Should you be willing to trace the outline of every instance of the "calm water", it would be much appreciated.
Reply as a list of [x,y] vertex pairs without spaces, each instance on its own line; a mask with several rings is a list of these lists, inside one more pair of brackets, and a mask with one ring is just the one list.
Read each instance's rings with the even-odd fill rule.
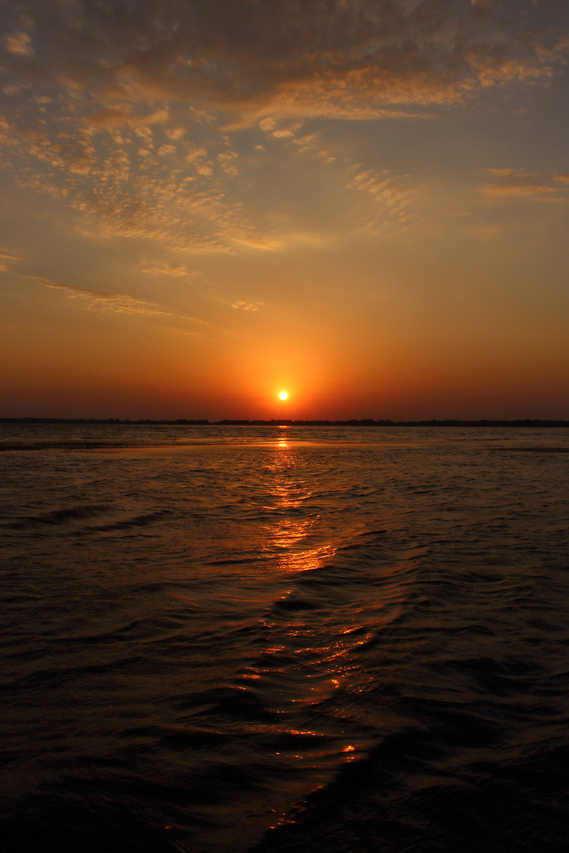
[[569,430],[150,427],[117,425],[16,426],[0,425],[1,578],[0,659],[1,830],[6,851],[199,851],[205,853],[256,851],[505,851],[566,850],[569,824]]

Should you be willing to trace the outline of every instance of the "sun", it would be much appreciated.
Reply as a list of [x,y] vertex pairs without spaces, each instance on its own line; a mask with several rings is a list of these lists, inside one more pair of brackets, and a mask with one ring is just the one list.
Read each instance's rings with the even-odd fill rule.
[[281,391],[278,396],[279,396],[280,399],[284,401],[285,400],[288,398],[288,393],[285,391]]

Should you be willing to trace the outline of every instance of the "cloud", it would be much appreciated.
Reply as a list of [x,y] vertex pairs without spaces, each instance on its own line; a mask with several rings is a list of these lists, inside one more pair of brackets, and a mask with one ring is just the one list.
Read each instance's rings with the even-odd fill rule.
[[164,108],[159,109],[152,113],[147,115],[139,112],[135,112],[132,105],[128,105],[124,107],[116,107],[92,110],[88,115],[83,117],[83,122],[86,128],[96,129],[97,128],[105,128],[110,129],[128,126],[139,129],[148,128],[154,125],[163,124],[168,120],[168,110]]
[[140,262],[139,267],[140,271],[147,274],[180,278],[185,278],[191,275],[195,275],[195,273],[189,272],[186,267],[181,266],[177,267],[174,267],[168,264],[163,264]]
[[237,200],[228,200],[220,182],[221,177],[238,175],[237,157],[221,134],[209,133],[207,143],[208,151],[179,133],[175,145],[171,144],[163,126],[157,123],[160,111],[154,111],[129,128],[101,127],[95,132],[83,124],[75,130],[61,109],[48,120],[25,127],[15,119],[0,118],[0,138],[9,154],[16,182],[25,187],[63,199],[82,216],[81,234],[107,237],[118,236],[167,244],[171,250],[202,252],[229,252],[236,246],[269,247],[265,229],[252,223]]
[[177,128],[169,129],[165,130],[166,135],[172,140],[178,140],[182,138],[187,133],[187,129],[180,127],[175,127]]
[[256,312],[263,304],[262,302],[248,303],[244,301],[240,300],[236,300],[232,305],[233,308],[237,310],[248,311]]
[[[21,185],[62,199],[79,214],[81,233],[151,240],[180,251],[231,252],[237,247],[276,250],[296,238],[294,224],[285,235],[284,226],[257,209],[264,194],[253,184],[252,162],[258,162],[260,130],[264,132],[269,155],[279,144],[290,154],[314,157],[315,168],[346,169],[346,153],[332,148],[323,129],[329,121],[409,121],[431,119],[436,105],[460,104],[492,86],[546,84],[566,59],[569,48],[569,6],[528,0],[468,3],[457,0],[241,0],[62,0],[56,3],[26,0],[24,19],[19,3],[0,3],[0,27],[6,35],[0,45],[0,83],[6,92],[0,126],[3,161]],[[358,198],[377,201],[376,214],[392,221],[407,222],[411,202],[405,179],[362,169],[349,175],[347,188],[365,191]],[[228,130],[249,129],[249,152],[243,135],[229,137]],[[307,120],[318,120],[318,128],[299,129]]]
[[489,168],[489,173],[498,177],[533,178],[538,177],[538,175],[533,174],[524,169],[508,168]]
[[231,176],[235,177],[239,174],[239,170],[234,162],[237,158],[237,154],[233,151],[229,150],[228,151],[222,152],[218,154],[218,159],[225,173]]
[[496,178],[503,178],[507,180],[486,184],[481,187],[481,191],[489,197],[504,198],[533,199],[544,201],[567,201],[569,188],[569,176],[565,173],[536,173],[520,168],[496,168],[487,170]]
[[266,133],[273,131],[276,126],[276,121],[272,116],[268,116],[259,121],[259,125]]
[[10,268],[10,262],[17,262],[21,261],[21,256],[12,252],[8,250],[2,249],[0,246],[0,272],[7,272]]
[[34,52],[31,42],[30,36],[24,32],[15,32],[4,37],[4,44],[8,51],[14,54],[22,56],[31,56]]
[[484,184],[480,189],[486,196],[500,198],[534,199],[538,201],[567,201],[569,188],[569,175],[563,172],[558,172],[553,174],[545,172],[531,172],[526,169],[500,168],[502,169],[488,169],[489,173],[496,178],[503,178],[508,180],[499,181],[489,184]]
[[175,316],[173,312],[167,311],[159,305],[126,295],[87,289],[68,285],[45,279],[36,278],[35,281],[42,286],[50,289],[60,291],[70,299],[78,301],[83,307],[116,313],[153,315],[168,316]]
[[378,172],[372,169],[356,170],[361,167],[356,167],[355,172],[347,184],[348,189],[360,191],[370,195],[380,208],[375,218],[376,224],[386,225],[406,223],[411,217],[410,203],[412,194],[406,183],[405,177],[389,170]]
[[[530,82],[553,75],[553,65],[567,49],[568,13],[564,6],[519,0],[508,16],[502,4],[479,0],[470,5],[452,0],[287,0],[272,3],[261,0],[135,0],[131,3],[76,0],[72,3],[45,4],[44,0],[28,0],[26,10],[35,23],[34,38],[43,44],[33,59],[30,35],[16,30],[3,43],[15,61],[6,63],[9,71],[20,72],[29,82],[87,93],[95,105],[104,103],[114,113],[99,114],[99,121],[129,121],[129,111],[118,104],[183,101],[235,112],[245,120],[272,114],[373,118],[395,116],[394,105],[448,104],[463,98],[477,90],[514,81]],[[4,9],[7,29],[17,24],[17,10]]]
[[526,185],[514,184],[491,184],[483,187],[483,192],[488,195],[500,196],[504,197],[506,196],[520,198],[537,198],[551,195],[557,192],[556,188],[545,185],[536,185],[530,184]]
[[169,331],[180,334],[203,334],[203,328],[211,325],[205,321],[173,311],[167,310],[158,304],[135,298],[127,295],[100,291],[77,287],[50,280],[32,276],[23,277],[33,281],[37,284],[51,290],[57,291],[85,310],[126,315],[165,318],[171,318],[175,321],[189,321],[193,326],[185,328],[175,324],[167,327]]

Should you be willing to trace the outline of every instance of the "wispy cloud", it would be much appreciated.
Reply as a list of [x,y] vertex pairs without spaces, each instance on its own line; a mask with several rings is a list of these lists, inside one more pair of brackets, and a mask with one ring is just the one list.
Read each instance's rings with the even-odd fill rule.
[[503,179],[482,185],[481,190],[487,197],[536,200],[537,201],[569,201],[569,176],[564,173],[549,173],[533,172],[520,168],[506,168],[488,169],[489,173],[496,179]]
[[8,250],[3,249],[0,246],[0,272],[4,272],[10,270],[11,263],[22,261],[21,256]]
[[126,295],[87,289],[63,284],[53,281],[37,279],[38,283],[47,288],[61,292],[70,299],[79,301],[84,307],[116,313],[173,316],[172,312],[167,311],[155,304]]
[[175,317],[201,324],[204,321],[168,310],[158,304],[136,298],[129,295],[88,289],[65,284],[55,281],[34,277],[28,277],[41,286],[58,292],[88,310],[93,310],[123,314],[168,317]]
[[524,169],[516,168],[491,168],[487,171],[492,175],[498,177],[504,177],[530,179],[540,178],[539,173],[531,173]]
[[514,184],[492,184],[482,187],[483,191],[486,195],[519,198],[548,198],[559,191],[555,188],[547,185],[531,184],[526,185]]
[[139,265],[140,271],[146,274],[150,274],[156,276],[165,276],[177,278],[186,278],[194,274],[186,269],[188,268],[181,266],[174,267],[168,264],[148,263],[142,261]]

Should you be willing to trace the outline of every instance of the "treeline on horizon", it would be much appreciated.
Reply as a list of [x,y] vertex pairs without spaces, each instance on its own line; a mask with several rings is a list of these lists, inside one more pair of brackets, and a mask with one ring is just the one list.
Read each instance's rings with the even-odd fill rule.
[[44,424],[51,423],[88,424],[158,425],[223,426],[310,426],[365,427],[523,427],[569,427],[569,420],[535,419],[497,420],[483,419],[478,420],[438,419],[408,421],[383,419],[379,420],[367,419],[333,420],[306,420],[274,419],[270,420],[226,419],[215,421],[204,419],[129,419],[109,418],[105,419],[93,418],[18,417],[0,417],[0,423],[17,423]]

